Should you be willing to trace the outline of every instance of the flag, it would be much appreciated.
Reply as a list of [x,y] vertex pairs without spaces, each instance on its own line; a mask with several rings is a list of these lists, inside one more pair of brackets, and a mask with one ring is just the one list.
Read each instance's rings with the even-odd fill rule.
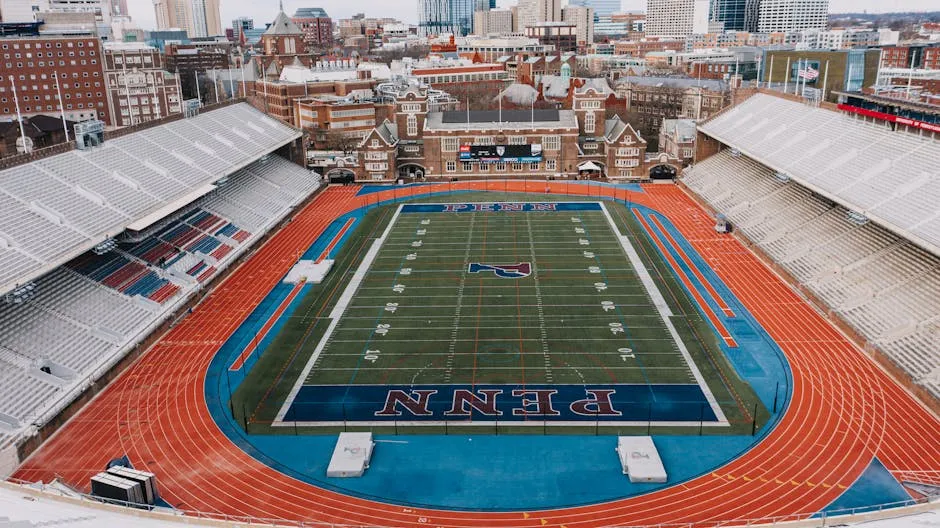
[[807,67],[806,69],[801,69],[798,74],[800,78],[808,80],[816,80],[819,76],[819,71],[811,67]]

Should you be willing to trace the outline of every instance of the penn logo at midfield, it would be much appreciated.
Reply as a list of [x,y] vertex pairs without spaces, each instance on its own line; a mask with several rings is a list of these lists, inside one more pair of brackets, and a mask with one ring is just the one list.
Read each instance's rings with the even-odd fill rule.
[[528,277],[531,273],[531,265],[529,262],[507,265],[496,265],[477,263],[469,263],[468,272],[472,274],[490,272],[494,273],[497,277],[516,279]]

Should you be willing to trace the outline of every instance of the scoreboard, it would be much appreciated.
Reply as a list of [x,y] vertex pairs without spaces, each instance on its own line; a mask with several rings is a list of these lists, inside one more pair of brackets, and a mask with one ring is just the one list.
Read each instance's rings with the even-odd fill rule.
[[543,159],[542,144],[530,144],[528,145],[460,145],[459,156],[460,161],[467,162],[500,163],[540,163]]

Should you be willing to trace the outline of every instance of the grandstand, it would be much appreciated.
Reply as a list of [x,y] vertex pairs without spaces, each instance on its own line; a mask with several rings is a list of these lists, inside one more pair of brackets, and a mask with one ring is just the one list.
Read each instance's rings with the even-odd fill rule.
[[936,348],[940,338],[940,165],[940,143],[931,138],[896,132],[845,115],[760,93],[700,127],[699,131],[729,147],[698,163],[684,177],[685,184],[720,213],[724,214],[741,232],[869,342],[879,349],[932,396],[940,399],[940,356]]
[[0,304],[0,447],[14,444],[44,425],[197,293],[203,284],[215,276],[319,188],[319,179],[273,152],[296,140],[300,133],[244,104],[236,104],[118,138],[94,149],[51,156],[0,172],[0,293],[6,294]]

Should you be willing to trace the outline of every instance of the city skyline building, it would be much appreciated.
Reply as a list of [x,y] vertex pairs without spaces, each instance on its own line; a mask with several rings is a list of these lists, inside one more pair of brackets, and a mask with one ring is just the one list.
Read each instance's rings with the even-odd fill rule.
[[622,0],[569,0],[568,6],[572,7],[575,6],[587,7],[593,9],[594,17],[605,17],[622,12]]
[[219,0],[153,0],[156,19],[157,29],[161,30],[175,28],[184,29],[191,38],[223,35]]
[[418,0],[418,29],[420,34],[424,36],[445,34],[449,33],[460,36],[465,36],[473,33],[473,15],[476,10],[477,0]]
[[760,0],[757,32],[765,33],[774,32],[792,32],[810,29],[826,29],[828,25],[829,5],[829,0]]
[[704,34],[709,32],[709,13],[711,0],[648,0],[645,29],[648,36],[673,37],[683,38],[693,34]]

